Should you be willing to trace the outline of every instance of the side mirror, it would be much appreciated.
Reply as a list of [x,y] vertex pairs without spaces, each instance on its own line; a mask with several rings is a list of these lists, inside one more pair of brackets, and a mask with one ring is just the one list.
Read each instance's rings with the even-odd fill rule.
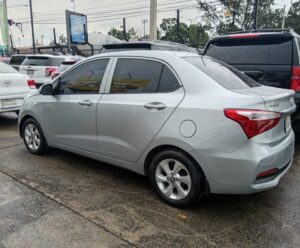
[[52,84],[46,84],[42,86],[40,90],[40,94],[45,95],[54,95],[54,91],[53,86]]

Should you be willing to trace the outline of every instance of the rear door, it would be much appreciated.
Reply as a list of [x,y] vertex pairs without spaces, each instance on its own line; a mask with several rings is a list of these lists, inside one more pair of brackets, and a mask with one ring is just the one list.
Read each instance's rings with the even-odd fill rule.
[[160,61],[138,58],[120,58],[115,60],[116,65],[113,73],[111,73],[106,90],[106,94],[101,98],[97,112],[99,139],[99,153],[100,155],[132,163],[136,161],[165,123],[184,97],[184,91],[178,79],[175,74],[169,66]]
[[212,41],[206,50],[206,55],[211,56],[235,67],[263,85],[272,86],[282,88],[290,88],[293,59],[292,53],[293,49],[292,36],[288,34],[286,35],[262,35],[258,34],[250,37],[241,35],[229,36],[223,39],[219,39]]

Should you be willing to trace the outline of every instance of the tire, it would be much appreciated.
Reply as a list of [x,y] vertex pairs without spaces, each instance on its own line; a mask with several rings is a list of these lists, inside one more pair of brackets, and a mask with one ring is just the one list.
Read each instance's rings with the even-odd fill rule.
[[36,155],[41,155],[45,153],[47,151],[48,147],[44,134],[40,126],[36,120],[31,118],[25,121],[22,126],[22,135],[24,143],[29,152]]
[[182,152],[174,150],[166,150],[157,154],[151,161],[149,169],[149,174],[151,185],[164,201],[173,206],[181,208],[187,207],[192,205],[199,201],[205,195],[205,177],[199,165]]

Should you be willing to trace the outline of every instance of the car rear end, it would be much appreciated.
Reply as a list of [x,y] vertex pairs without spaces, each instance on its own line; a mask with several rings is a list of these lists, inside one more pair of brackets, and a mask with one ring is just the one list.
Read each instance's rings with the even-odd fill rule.
[[65,59],[65,58],[57,56],[36,55],[34,56],[28,56],[19,68],[19,71],[24,74],[35,80],[38,88],[42,85],[44,84],[47,79],[51,79],[51,75],[61,64]]
[[19,73],[14,69],[8,65],[4,65],[3,63],[0,63],[0,113],[7,112],[17,112],[20,108],[23,103],[24,98],[33,90],[36,89],[34,80],[31,79],[27,76]]
[[[296,108],[294,101],[294,91],[260,85],[236,69],[221,62],[205,56],[198,59],[194,57],[185,59],[199,69],[225,89],[227,93],[218,93],[214,99],[212,116],[207,118],[213,120],[209,125],[209,129],[195,138],[205,140],[206,150],[200,149],[192,151],[192,155],[198,160],[206,163],[205,170],[212,193],[239,194],[248,194],[272,188],[278,185],[280,179],[288,170],[292,164],[294,151],[294,135],[291,125],[291,116]],[[215,134],[208,139],[204,137],[212,130]],[[204,122],[203,117],[198,122]],[[212,144],[210,149],[208,144]]]

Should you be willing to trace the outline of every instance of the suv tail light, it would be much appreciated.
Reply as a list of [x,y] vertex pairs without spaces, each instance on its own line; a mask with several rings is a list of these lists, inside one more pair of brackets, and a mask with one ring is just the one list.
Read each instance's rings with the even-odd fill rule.
[[249,139],[253,137],[269,130],[275,127],[279,122],[283,114],[276,112],[258,110],[236,109],[225,109],[224,112],[226,116],[236,122],[241,126],[245,133],[248,138]]
[[35,80],[31,79],[28,79],[27,82],[29,88],[32,89],[36,89],[36,85]]
[[291,83],[291,89],[296,90],[294,91],[299,92],[300,90],[300,66],[293,66],[292,70]]
[[61,74],[59,73],[61,72],[55,71],[53,71],[51,75],[52,79],[54,79]]
[[57,69],[55,68],[46,68],[45,75],[46,77],[50,77],[52,73],[53,72]]

